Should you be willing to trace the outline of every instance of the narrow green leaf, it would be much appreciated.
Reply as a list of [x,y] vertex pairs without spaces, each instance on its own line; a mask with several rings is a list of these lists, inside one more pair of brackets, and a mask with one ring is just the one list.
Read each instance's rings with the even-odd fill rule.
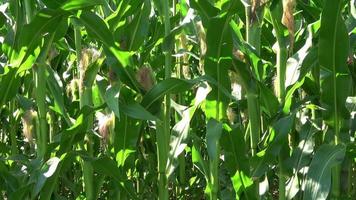
[[49,178],[56,172],[58,164],[59,164],[60,160],[60,159],[56,157],[52,157],[45,163],[41,170],[41,172],[38,176],[36,182],[33,193],[32,194],[32,198],[33,198],[38,195],[40,191],[41,191],[47,180]]
[[110,48],[111,47],[115,47],[115,44],[112,33],[109,30],[107,25],[99,16],[92,12],[88,11],[84,11],[80,16],[80,20],[83,25],[85,26],[87,31],[91,37],[93,37],[103,43],[106,47]]
[[97,81],[97,83],[99,87],[100,92],[105,102],[110,110],[114,112],[115,116],[119,119],[120,119],[120,115],[119,100],[120,91],[121,87],[119,83],[116,83],[112,85],[108,85],[108,83],[104,80],[100,80],[102,81]]

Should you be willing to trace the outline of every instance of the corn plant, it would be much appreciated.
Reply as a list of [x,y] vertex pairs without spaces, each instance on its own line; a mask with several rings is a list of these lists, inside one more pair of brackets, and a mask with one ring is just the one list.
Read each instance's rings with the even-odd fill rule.
[[314,199],[356,199],[356,69],[355,65],[356,39],[356,0],[134,0],[2,0],[0,7],[0,199],[7,199],[199,199],[281,199],[309,200]]

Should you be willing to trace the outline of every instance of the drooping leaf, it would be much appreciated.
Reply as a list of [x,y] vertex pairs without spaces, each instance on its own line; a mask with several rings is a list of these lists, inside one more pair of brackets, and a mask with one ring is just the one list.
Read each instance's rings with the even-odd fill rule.
[[287,145],[287,137],[290,132],[295,120],[295,114],[291,114],[278,120],[278,121],[273,124],[273,127],[271,127],[270,131],[274,137],[272,139],[267,148],[259,153],[259,158],[256,162],[256,166],[253,172],[252,176],[255,177],[259,177],[263,175],[268,169],[268,164],[273,163],[273,162],[278,155],[280,155],[282,148],[286,143]]
[[60,159],[56,157],[52,157],[45,163],[40,172],[37,178],[35,185],[34,190],[32,194],[32,198],[33,198],[39,194],[48,178],[49,178],[56,172],[58,164],[59,164],[60,160]]

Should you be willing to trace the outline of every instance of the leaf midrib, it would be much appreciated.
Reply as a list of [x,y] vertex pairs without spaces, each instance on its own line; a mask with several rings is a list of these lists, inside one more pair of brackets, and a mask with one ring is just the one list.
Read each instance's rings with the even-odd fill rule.
[[333,78],[333,91],[334,109],[335,117],[334,124],[335,130],[335,134],[338,138],[339,132],[339,115],[337,105],[338,105],[337,100],[336,86],[337,88],[336,81],[337,72],[336,69],[336,57],[335,53],[336,47],[336,38],[339,22],[339,18],[338,20],[340,13],[341,2],[340,0],[337,9],[335,25],[334,31],[333,38],[332,58],[332,62]]
[[219,119],[220,117],[220,98],[221,98],[220,95],[220,75],[221,77],[220,70],[221,52],[223,40],[224,36],[230,17],[226,17],[226,19],[224,23],[223,30],[223,31],[219,40],[219,45],[217,59],[218,57],[217,70],[217,83],[218,83],[217,87],[218,91],[217,90],[217,95],[216,116],[217,114],[216,118]]
[[145,3],[143,4],[141,9],[142,9],[140,13],[139,11],[139,15],[138,18],[137,23],[134,29],[133,36],[131,37],[130,46],[129,44],[129,49],[132,50],[132,46],[134,41],[135,40],[139,25],[140,25],[140,20],[141,22],[142,15],[145,11],[145,5],[146,7]]

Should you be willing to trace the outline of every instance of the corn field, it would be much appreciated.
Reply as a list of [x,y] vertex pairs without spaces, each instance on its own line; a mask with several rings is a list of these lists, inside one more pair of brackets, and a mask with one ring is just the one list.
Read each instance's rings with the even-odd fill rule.
[[0,199],[45,199],[88,199],[126,199],[259,200],[277,199],[282,200],[356,200],[356,4],[355,0],[92,0],[1,0],[0,5]]

